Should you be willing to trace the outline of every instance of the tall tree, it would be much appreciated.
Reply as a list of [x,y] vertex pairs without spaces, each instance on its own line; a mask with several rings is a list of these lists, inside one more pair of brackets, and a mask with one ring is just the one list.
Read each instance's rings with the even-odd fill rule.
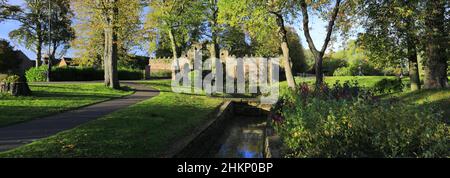
[[448,80],[447,75],[448,65],[449,57],[448,59],[449,33],[448,25],[449,21],[448,16],[449,2],[445,0],[435,0],[431,1],[426,1],[425,6],[425,39],[426,37],[425,44],[425,88],[443,88],[448,87]]
[[114,89],[119,89],[120,85],[118,77],[117,65],[118,55],[118,38],[117,34],[119,9],[118,6],[118,0],[96,0],[95,4],[101,15],[103,19],[103,23],[104,43],[104,56],[103,54],[105,77],[104,75],[105,85],[110,87]]
[[[103,60],[104,76],[104,82],[106,86],[116,89],[120,89],[120,85],[118,77],[118,62],[119,58],[125,58],[133,46],[138,43],[142,38],[140,19],[142,8],[142,4],[140,0],[95,0],[94,2],[90,0],[76,0],[73,2],[77,13],[77,17],[80,21],[76,25],[78,34],[82,37],[75,42],[77,49],[81,49],[82,53],[98,59],[100,55]],[[83,47],[83,43],[88,45]],[[89,63],[98,63],[90,61]]]
[[417,17],[420,11],[420,1],[415,0],[387,1],[366,0],[360,7],[362,7],[361,14],[368,19],[364,22],[365,32],[360,35],[359,44],[369,51],[369,56],[373,62],[380,64],[384,67],[388,67],[385,65],[402,64],[402,59],[406,59],[409,64],[409,73],[411,84],[411,90],[418,90],[421,88],[418,62],[418,56],[420,48],[419,37],[418,37],[421,32]]
[[70,48],[70,43],[75,37],[75,33],[73,28],[71,27],[72,23],[73,12],[72,12],[69,0],[47,0],[49,10],[48,13],[48,27],[49,31],[47,32],[48,37],[46,42],[49,48],[49,58],[47,63],[48,67],[47,72],[47,82],[48,80],[50,83],[51,77],[52,66],[56,58],[56,53],[62,46],[62,50],[61,54],[64,55],[66,50]]
[[305,56],[303,47],[301,43],[299,35],[293,27],[287,27],[287,34],[288,42],[290,49],[290,56],[292,63],[292,69],[294,73],[298,73],[305,72],[308,70],[308,65],[306,62],[306,58]]
[[306,40],[313,55],[315,59],[316,86],[323,85],[323,58],[328,47],[330,41],[334,26],[339,14],[341,6],[341,0],[335,0],[335,4],[330,13],[325,13],[329,16],[328,25],[326,31],[326,36],[323,44],[320,50],[317,49],[311,36],[309,26],[309,10],[323,11],[331,3],[328,1],[323,1],[313,2],[304,0],[300,0],[300,4],[301,10],[303,17],[303,29]]
[[270,32],[275,31],[282,50],[284,67],[288,86],[292,89],[296,89],[296,84],[292,72],[291,60],[289,56],[289,47],[287,35],[287,31],[285,25],[286,18],[290,15],[296,15],[292,13],[294,7],[295,1],[287,0],[248,0],[244,1],[238,0],[224,0],[219,2],[219,9],[221,9],[219,13],[219,19],[224,23],[238,27],[242,26],[254,37],[263,36],[263,34],[271,34]]
[[[178,57],[180,56],[180,46],[188,44],[182,42],[194,41],[202,30],[198,30],[203,27],[204,15],[204,5],[202,1],[173,0],[153,0],[149,3],[151,10],[147,17],[147,21],[146,23],[147,29],[153,29],[152,32],[159,34],[153,36],[157,37],[166,36],[169,40],[173,59],[176,63],[179,67]],[[174,78],[175,71],[173,71],[172,79]],[[156,39],[152,41],[157,41]]]
[[34,50],[37,56],[36,61],[36,67],[40,66],[42,58],[42,51],[44,43],[46,39],[48,24],[47,19],[47,13],[48,7],[46,1],[40,0],[25,0],[26,6],[13,20],[18,20],[21,24],[19,28],[10,32],[9,34],[10,38],[16,41],[20,44],[25,46],[26,48]]
[[220,26],[218,22],[219,7],[218,6],[218,0],[207,0],[206,7],[207,5],[206,11],[208,23],[211,33],[211,45],[212,43],[211,50],[211,56],[215,57],[216,58],[220,58],[219,50],[219,42],[220,38],[219,36],[220,30]]
[[[74,28],[76,32],[76,39],[72,41],[72,46],[75,50],[77,58],[76,62],[83,66],[104,67],[103,60],[105,43],[104,26],[104,18],[100,11],[89,1],[74,0],[72,5],[76,14],[75,19]],[[128,67],[128,63],[131,59],[130,55],[134,49],[140,49],[144,48],[144,42],[147,38],[144,34],[143,25],[141,18],[143,9],[143,5],[140,0],[128,0],[130,1],[119,2],[118,7],[120,10],[117,17],[118,27],[116,28],[118,37],[117,41],[118,49],[118,66]]]

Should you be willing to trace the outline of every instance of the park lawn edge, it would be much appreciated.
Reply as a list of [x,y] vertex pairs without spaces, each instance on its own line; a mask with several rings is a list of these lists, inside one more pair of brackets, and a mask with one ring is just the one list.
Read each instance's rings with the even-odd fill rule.
[[[183,139],[198,127],[209,120],[210,115],[214,112],[222,105],[223,101],[215,98],[209,98],[205,96],[195,96],[200,97],[200,101],[193,101],[194,105],[200,103],[199,106],[206,106],[203,108],[190,107],[192,103],[185,99],[193,96],[180,94],[174,94],[163,89],[159,95],[126,108],[117,111],[95,120],[46,138],[41,139],[30,144],[19,147],[15,149],[0,153],[0,158],[12,158],[19,157],[30,158],[53,157],[132,157],[164,157],[167,153],[166,149],[171,149],[176,140]],[[181,122],[175,118],[170,115],[175,113],[175,117],[180,114],[171,110],[169,114],[161,117],[158,110],[149,110],[150,117],[136,117],[142,109],[147,106],[158,108],[161,103],[165,98],[174,99],[181,101],[185,100],[188,103],[179,105],[187,111],[195,111],[195,113],[181,113],[190,116],[190,122]],[[151,132],[149,139],[142,136],[142,132]],[[145,82],[140,84],[146,84],[155,88],[150,82]],[[208,106],[201,104],[213,103],[216,106]],[[156,132],[151,128],[160,128],[160,132]],[[186,98],[175,98],[181,95]],[[137,141],[144,138],[143,142]],[[164,120],[158,123],[158,119]],[[127,115],[127,112],[134,115]],[[167,121],[169,125],[163,123]],[[82,137],[92,137],[84,139]],[[168,108],[161,107],[163,110]],[[173,123],[179,123],[172,126]]]

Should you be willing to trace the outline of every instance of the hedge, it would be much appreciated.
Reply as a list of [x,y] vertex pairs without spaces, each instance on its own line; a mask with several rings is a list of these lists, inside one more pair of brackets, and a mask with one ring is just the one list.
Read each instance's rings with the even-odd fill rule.
[[[95,81],[104,79],[104,71],[100,69],[90,68],[53,68],[51,78],[52,81]],[[40,67],[31,69],[26,72],[26,77],[29,82],[41,82],[46,81],[46,74],[47,70],[45,65]],[[139,70],[125,69],[120,69],[118,73],[119,77],[119,80],[140,80],[144,78],[143,71]]]

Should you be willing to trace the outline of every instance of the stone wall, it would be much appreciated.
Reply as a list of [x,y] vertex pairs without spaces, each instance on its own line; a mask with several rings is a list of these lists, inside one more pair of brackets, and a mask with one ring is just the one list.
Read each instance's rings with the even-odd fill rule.
[[149,60],[149,65],[151,66],[151,70],[172,70],[172,64],[173,58],[153,58]]
[[[147,67],[146,72],[146,77],[148,80],[151,76],[150,77],[151,72],[158,71],[172,71],[172,66],[173,58],[171,57],[168,57],[164,58],[153,58],[149,60],[149,67]],[[257,68],[253,69],[248,64],[244,65],[244,68],[235,67],[229,71],[227,71],[227,75],[232,77],[235,78],[238,76],[236,75],[238,70],[244,70],[245,72],[246,80],[248,80],[248,74],[250,70],[253,70],[258,71],[260,66],[264,65],[258,61],[260,60],[258,60],[257,65],[256,63]],[[226,69],[226,63],[231,61],[226,61],[229,60],[235,60],[230,62],[238,63],[237,59],[234,55],[230,55],[229,51],[227,50],[222,50],[224,49],[220,50],[220,59],[224,67],[224,72]],[[193,47],[193,49],[188,51],[188,52],[182,54],[182,57],[187,59],[190,65],[192,71],[193,67],[194,53],[195,49]],[[271,69],[271,63],[269,60],[267,64],[268,69]],[[268,70],[268,77],[271,76],[272,72]],[[248,56],[249,58],[253,58],[257,56]]]

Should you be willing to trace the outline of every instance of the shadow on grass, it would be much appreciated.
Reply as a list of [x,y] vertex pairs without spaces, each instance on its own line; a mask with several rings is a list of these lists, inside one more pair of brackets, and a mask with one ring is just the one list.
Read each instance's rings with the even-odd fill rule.
[[444,121],[449,124],[450,118],[450,97],[449,92],[450,94],[450,89],[432,89],[430,90],[423,90],[406,93],[396,97],[393,97],[396,99],[404,102],[409,103],[416,105],[419,109],[430,109],[435,108],[439,110],[444,112]]
[[[155,99],[144,102],[114,113],[110,115],[83,125],[74,129],[62,132],[56,135],[19,148],[5,153],[0,154],[0,157],[104,157],[110,158],[123,157],[161,157],[172,145],[176,141],[189,134],[208,118],[215,108],[197,100],[188,101],[174,96],[170,96],[166,98]],[[167,103],[164,101],[171,100]]]
[[0,128],[5,127],[9,125],[15,124],[27,121],[34,118],[38,118],[52,115],[56,113],[60,113],[68,110],[68,108],[49,106],[0,106],[0,112],[2,113],[0,116]]

